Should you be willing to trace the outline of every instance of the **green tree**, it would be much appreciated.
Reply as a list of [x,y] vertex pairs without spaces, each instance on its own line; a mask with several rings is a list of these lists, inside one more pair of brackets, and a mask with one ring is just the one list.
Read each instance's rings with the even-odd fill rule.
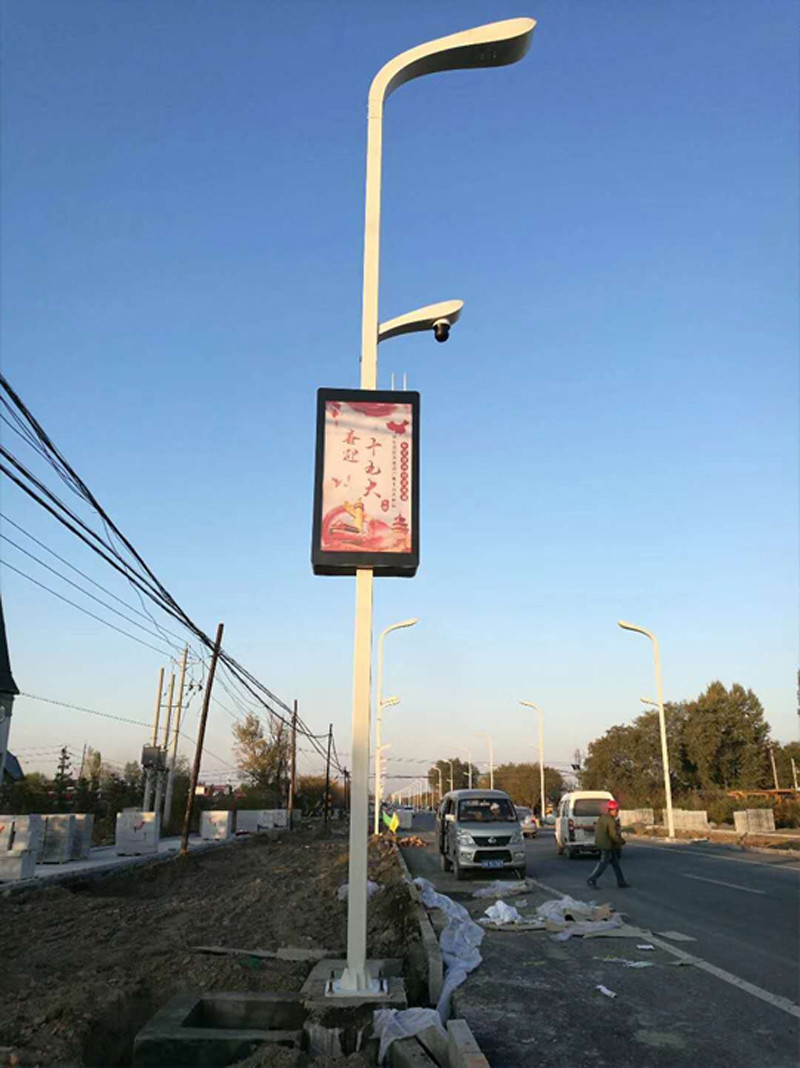
[[270,720],[268,735],[259,717],[252,713],[247,713],[244,720],[234,724],[233,731],[238,768],[247,776],[248,783],[260,792],[267,792],[281,799],[284,793],[286,774],[289,763],[289,733],[283,724]]
[[65,809],[68,793],[75,783],[70,774],[71,762],[67,746],[61,747],[56,773],[53,782],[57,810],[61,811]]
[[[469,787],[469,763],[457,757],[447,759],[440,759],[429,769],[427,777],[430,788],[438,794],[440,781],[439,770],[441,770],[441,781],[443,793],[447,793],[451,788],[451,759],[452,761],[452,789],[465,789]],[[477,788],[485,784],[478,769],[472,764],[472,788]]]
[[772,782],[767,747],[769,732],[761,703],[753,692],[735,683],[729,691],[720,681],[714,681],[695,701],[689,702],[683,732],[686,760],[695,785],[704,790],[716,788],[730,789],[764,787]]
[[[296,808],[300,809],[305,815],[322,814],[324,801],[326,779],[324,775],[309,776],[298,776],[297,781]],[[331,808],[343,807],[344,799],[344,794],[342,786],[331,778],[330,787]]]
[[776,744],[774,753],[780,788],[787,788],[792,789],[794,785],[794,779],[792,767],[793,758],[797,777],[800,782],[800,743],[792,742],[784,745]]
[[[540,808],[540,772],[538,763],[507,763],[495,768],[494,779],[495,788],[506,791],[517,805],[525,805],[538,812]],[[545,765],[545,804],[557,802],[563,793],[565,786],[563,777],[555,768]]]

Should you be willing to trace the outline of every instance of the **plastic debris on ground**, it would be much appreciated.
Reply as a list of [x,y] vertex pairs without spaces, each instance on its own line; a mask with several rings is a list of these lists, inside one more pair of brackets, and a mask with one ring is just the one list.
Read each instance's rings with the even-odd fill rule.
[[[337,892],[337,897],[339,901],[346,901],[348,898],[349,887],[348,883],[344,883],[339,888]],[[368,879],[367,884],[367,897],[370,898],[380,889],[380,885]]]
[[612,956],[607,956],[603,957],[596,957],[592,959],[620,963],[629,968],[635,968],[640,969],[654,966],[653,962],[647,961],[635,961],[624,958]]
[[473,898],[499,898],[516,895],[529,892],[534,889],[536,884],[528,878],[511,882],[501,880],[497,880],[488,886],[480,888],[474,891],[472,895]]
[[440,947],[445,968],[445,977],[437,1008],[441,1021],[449,1019],[452,993],[482,961],[479,947],[484,937],[484,929],[473,921],[465,908],[445,895],[439,894],[427,879],[417,878],[413,881],[420,891],[420,898],[428,909],[439,909],[446,915],[447,923],[440,936]]
[[617,996],[615,992],[612,991],[606,987],[602,984],[598,984],[595,989],[599,990],[605,996],[610,998],[614,998]]
[[393,1041],[405,1039],[419,1034],[431,1027],[436,1027],[445,1043],[449,1039],[437,1010],[428,1008],[412,1008],[404,1010],[388,1009],[376,1010],[373,1014],[373,1031],[380,1041],[378,1063],[383,1064],[390,1045]]
[[491,922],[499,924],[511,924],[520,922],[523,918],[516,908],[499,899],[495,904],[490,906],[485,910],[485,914]]
[[654,950],[654,946],[650,944],[637,944],[636,948],[640,950],[645,950],[652,951]]
[[686,935],[680,932],[671,930],[669,931],[655,932],[661,937],[678,942],[693,942],[698,940],[691,936]]

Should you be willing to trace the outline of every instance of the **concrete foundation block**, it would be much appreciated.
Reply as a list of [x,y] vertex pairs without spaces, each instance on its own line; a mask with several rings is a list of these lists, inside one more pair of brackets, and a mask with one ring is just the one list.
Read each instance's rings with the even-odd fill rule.
[[36,814],[16,815],[0,815],[0,851],[25,852],[30,851],[37,854],[44,834],[44,817]]
[[653,826],[655,822],[654,815],[654,810],[651,808],[638,808],[636,809],[621,809],[619,812],[620,823],[623,828],[630,827],[637,823],[647,826]]
[[466,1021],[462,1019],[454,1019],[447,1022],[449,1068],[489,1068],[489,1063],[477,1043]]
[[115,846],[117,855],[147,855],[157,853],[160,836],[160,817],[154,812],[126,811],[118,813],[116,823]]
[[16,881],[34,878],[36,859],[35,853],[31,851],[25,851],[13,852],[9,851],[0,853],[0,881]]
[[76,814],[71,860],[89,859],[90,855],[94,820],[94,814]]
[[75,814],[55,814],[44,816],[44,831],[37,854],[38,863],[66,863],[72,859],[73,842],[75,831]]
[[675,829],[705,831],[709,829],[708,825],[707,812],[703,810],[693,810],[673,809],[673,821]]
[[218,810],[216,811],[202,811],[201,816],[201,838],[206,841],[217,841],[226,840],[233,835],[233,811]]
[[272,823],[271,810],[245,810],[239,809],[236,814],[236,829],[239,832],[260,833],[272,828]]
[[307,1015],[300,996],[292,993],[215,993],[205,995],[183,994],[174,997],[140,1032],[135,1038],[133,1064],[139,1068],[161,1068],[165,1065],[187,1068],[216,1068],[244,1058],[265,1043],[287,1048],[299,1054],[304,1040],[303,1025]]
[[431,1057],[415,1036],[402,1039],[397,1039],[390,1044],[386,1055],[388,1064],[393,1068],[436,1068],[437,1061]]
[[734,822],[736,831],[741,834],[754,833],[769,833],[775,830],[773,809],[752,809],[734,812]]
[[273,827],[280,829],[288,829],[289,824],[288,821],[288,810],[284,809],[273,810]]
[[449,1056],[448,1041],[437,1027],[431,1026],[419,1033],[416,1037],[418,1041],[435,1063],[443,1068],[449,1068]]

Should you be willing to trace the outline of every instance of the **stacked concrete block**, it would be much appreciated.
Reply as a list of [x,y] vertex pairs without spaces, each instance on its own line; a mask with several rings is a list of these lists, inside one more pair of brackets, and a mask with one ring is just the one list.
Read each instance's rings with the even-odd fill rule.
[[273,827],[281,829],[287,829],[289,824],[288,821],[288,809],[277,809],[272,811]]
[[147,812],[127,810],[117,814],[115,842],[116,854],[121,855],[147,855],[157,853],[160,839],[160,818],[155,812]]
[[[708,825],[707,812],[704,810],[693,810],[673,809],[673,821],[675,829],[705,831],[709,829]],[[664,814],[665,823],[667,818],[665,809]]]
[[17,852],[30,851],[37,854],[44,835],[44,817],[36,814],[27,815],[0,815],[0,852],[8,851]]
[[202,811],[201,816],[201,838],[206,841],[214,841],[225,840],[231,837],[233,833],[233,811],[220,811]]
[[273,824],[272,815],[272,810],[243,810],[239,809],[236,815],[236,828],[238,832],[258,833],[272,828]]
[[5,851],[0,854],[0,882],[34,878],[35,874],[36,854],[32,851]]
[[651,808],[636,808],[638,809],[622,810],[619,811],[619,817],[622,828],[629,827],[635,824],[642,824],[651,827],[654,823],[654,810]]
[[42,863],[66,863],[72,859],[73,843],[75,832],[75,814],[56,814],[44,816],[44,831],[37,853],[37,862]]
[[734,812],[734,822],[736,831],[741,834],[754,833],[769,833],[775,830],[773,809],[752,809]]
[[75,814],[75,830],[73,842],[71,859],[76,860],[88,859],[90,855],[94,818],[94,814]]

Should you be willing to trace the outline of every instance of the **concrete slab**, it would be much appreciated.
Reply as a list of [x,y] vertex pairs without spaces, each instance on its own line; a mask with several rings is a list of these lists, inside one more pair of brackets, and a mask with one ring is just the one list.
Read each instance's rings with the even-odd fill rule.
[[201,823],[200,830],[201,838],[205,841],[227,840],[233,833],[233,822],[234,812],[226,810],[218,810],[214,811],[202,811],[201,816]]
[[75,830],[75,814],[52,814],[44,817],[44,833],[39,846],[37,862],[47,864],[61,864],[72,860],[73,841]]
[[70,860],[80,860],[87,859],[90,855],[94,821],[94,814],[76,814],[71,856]]
[[466,1021],[461,1018],[447,1021],[449,1068],[489,1068],[489,1063],[477,1043]]
[[388,1064],[393,1068],[436,1068],[438,1062],[432,1058],[415,1037],[411,1037],[403,1039],[397,1039],[390,1044],[386,1057]]
[[27,880],[32,878],[35,870],[35,854],[31,851],[21,851],[17,852],[7,851],[0,854],[0,882]]

